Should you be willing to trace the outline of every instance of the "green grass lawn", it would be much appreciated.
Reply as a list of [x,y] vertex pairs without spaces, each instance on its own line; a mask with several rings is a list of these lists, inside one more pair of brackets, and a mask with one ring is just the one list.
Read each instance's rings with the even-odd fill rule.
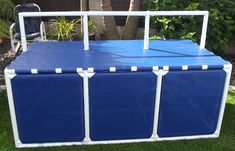
[[229,93],[223,123],[221,134],[219,138],[213,139],[201,139],[197,140],[179,141],[169,141],[159,142],[139,143],[125,144],[103,145],[90,145],[82,146],[62,147],[38,148],[20,149],[16,149],[14,145],[9,113],[6,93],[0,91],[0,151],[16,151],[20,150],[33,151],[76,151],[99,151],[97,150],[106,151],[138,151],[174,151],[172,150],[179,151],[209,151],[207,150],[216,151],[230,151],[235,150],[235,91]]

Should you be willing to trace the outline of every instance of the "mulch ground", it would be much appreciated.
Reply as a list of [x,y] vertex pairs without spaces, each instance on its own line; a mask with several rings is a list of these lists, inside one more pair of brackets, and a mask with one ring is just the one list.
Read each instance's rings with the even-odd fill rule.
[[11,52],[11,48],[10,41],[9,40],[5,40],[4,43],[0,44],[0,85],[4,85],[5,84],[4,75],[4,70],[6,66],[14,60],[17,55],[19,55],[19,51],[18,53],[16,53],[12,51]]
[[[10,42],[11,41],[7,40],[2,44],[0,44],[0,85],[4,85],[5,84],[4,77],[4,70],[6,66],[14,60],[16,56],[20,54],[20,52],[14,53],[16,52],[11,51],[11,47]],[[231,79],[230,83],[233,85],[235,85],[235,56],[223,56],[221,57],[233,64],[233,67]]]

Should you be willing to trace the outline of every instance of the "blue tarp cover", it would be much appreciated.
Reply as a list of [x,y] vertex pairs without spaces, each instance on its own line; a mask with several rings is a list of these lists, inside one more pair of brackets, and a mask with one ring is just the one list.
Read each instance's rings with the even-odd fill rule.
[[61,68],[63,72],[73,73],[76,72],[76,68],[82,68],[85,70],[90,67],[94,68],[95,72],[108,72],[110,67],[116,67],[117,71],[130,71],[131,66],[137,66],[139,70],[151,70],[153,66],[158,66],[161,68],[164,66],[169,66],[170,70],[181,70],[183,65],[188,65],[189,69],[201,69],[202,65],[208,65],[209,69],[217,68],[222,68],[224,64],[228,64],[229,63],[205,49],[201,50],[197,44],[189,40],[150,40],[150,50],[143,50],[143,40],[101,40],[97,41],[90,41],[90,51],[83,51],[83,42],[81,41],[48,42],[32,42],[28,48],[28,51],[23,53],[12,62],[8,69],[15,69],[16,73],[23,74],[30,73],[31,69],[38,69],[38,73],[54,73],[56,68]]
[[[90,41],[90,51],[83,51],[83,42],[79,41],[73,42],[35,42],[30,45],[28,51],[21,54],[8,68],[15,69],[17,74],[11,81],[16,113],[19,135],[21,142],[26,143],[67,142],[83,141],[85,134],[83,93],[83,80],[81,76],[76,73],[76,68],[81,68],[86,69],[92,66],[97,73],[89,80],[89,107],[90,129],[90,137],[92,141],[150,138],[153,131],[153,127],[156,91],[157,87],[157,76],[151,71],[153,66],[158,66],[162,68],[169,65],[170,72],[163,76],[161,90],[159,116],[157,133],[159,137],[188,136],[196,135],[213,134],[216,130],[223,92],[226,73],[222,68],[227,62],[205,49],[201,50],[197,44],[187,40],[162,40],[150,41],[150,50],[143,50],[143,40],[119,41],[101,41]],[[61,68],[64,74],[50,74],[55,72],[55,68]],[[46,73],[42,74],[31,75],[31,69],[38,69],[38,73]],[[131,66],[137,66],[138,70],[143,72],[131,72]],[[189,71],[177,71],[182,69],[182,65],[188,65]],[[117,72],[113,73],[108,73],[110,67],[116,67]],[[203,65],[208,65],[208,70],[201,70]]]

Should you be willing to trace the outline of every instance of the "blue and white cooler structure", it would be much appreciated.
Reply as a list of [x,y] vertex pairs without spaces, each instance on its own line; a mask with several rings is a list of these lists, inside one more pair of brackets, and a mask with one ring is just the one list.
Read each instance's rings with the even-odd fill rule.
[[[5,75],[11,119],[16,147],[37,147],[71,145],[96,144],[122,143],[169,140],[208,138],[219,137],[226,101],[227,94],[232,67],[230,63],[217,56],[205,49],[206,32],[208,17],[208,11],[197,11],[151,12],[51,12],[19,13],[23,48],[23,52],[5,70]],[[84,41],[44,42],[34,42],[27,46],[24,27],[24,17],[36,17],[38,16],[83,16],[84,36]],[[107,16],[111,15],[118,16],[145,16],[145,40],[108,40],[88,41],[87,17],[96,15]],[[184,15],[204,15],[200,46],[189,40],[149,40],[149,22],[150,16],[165,16]]]

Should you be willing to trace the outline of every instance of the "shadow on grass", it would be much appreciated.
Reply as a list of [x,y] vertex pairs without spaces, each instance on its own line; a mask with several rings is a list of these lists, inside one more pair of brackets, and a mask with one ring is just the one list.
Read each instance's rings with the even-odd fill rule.
[[194,151],[217,151],[226,150],[230,151],[235,149],[235,91],[229,93],[224,118],[220,137],[215,139],[206,139],[173,141],[142,143],[123,144],[105,145],[93,145],[83,146],[61,147],[39,148],[17,149],[15,148],[13,140],[13,136],[11,127],[10,118],[7,101],[7,97],[5,92],[0,92],[0,151],[59,151],[100,151],[98,150],[107,151],[120,151],[118,150],[125,151],[157,151],[155,150],[164,151],[189,151],[187,150]]

